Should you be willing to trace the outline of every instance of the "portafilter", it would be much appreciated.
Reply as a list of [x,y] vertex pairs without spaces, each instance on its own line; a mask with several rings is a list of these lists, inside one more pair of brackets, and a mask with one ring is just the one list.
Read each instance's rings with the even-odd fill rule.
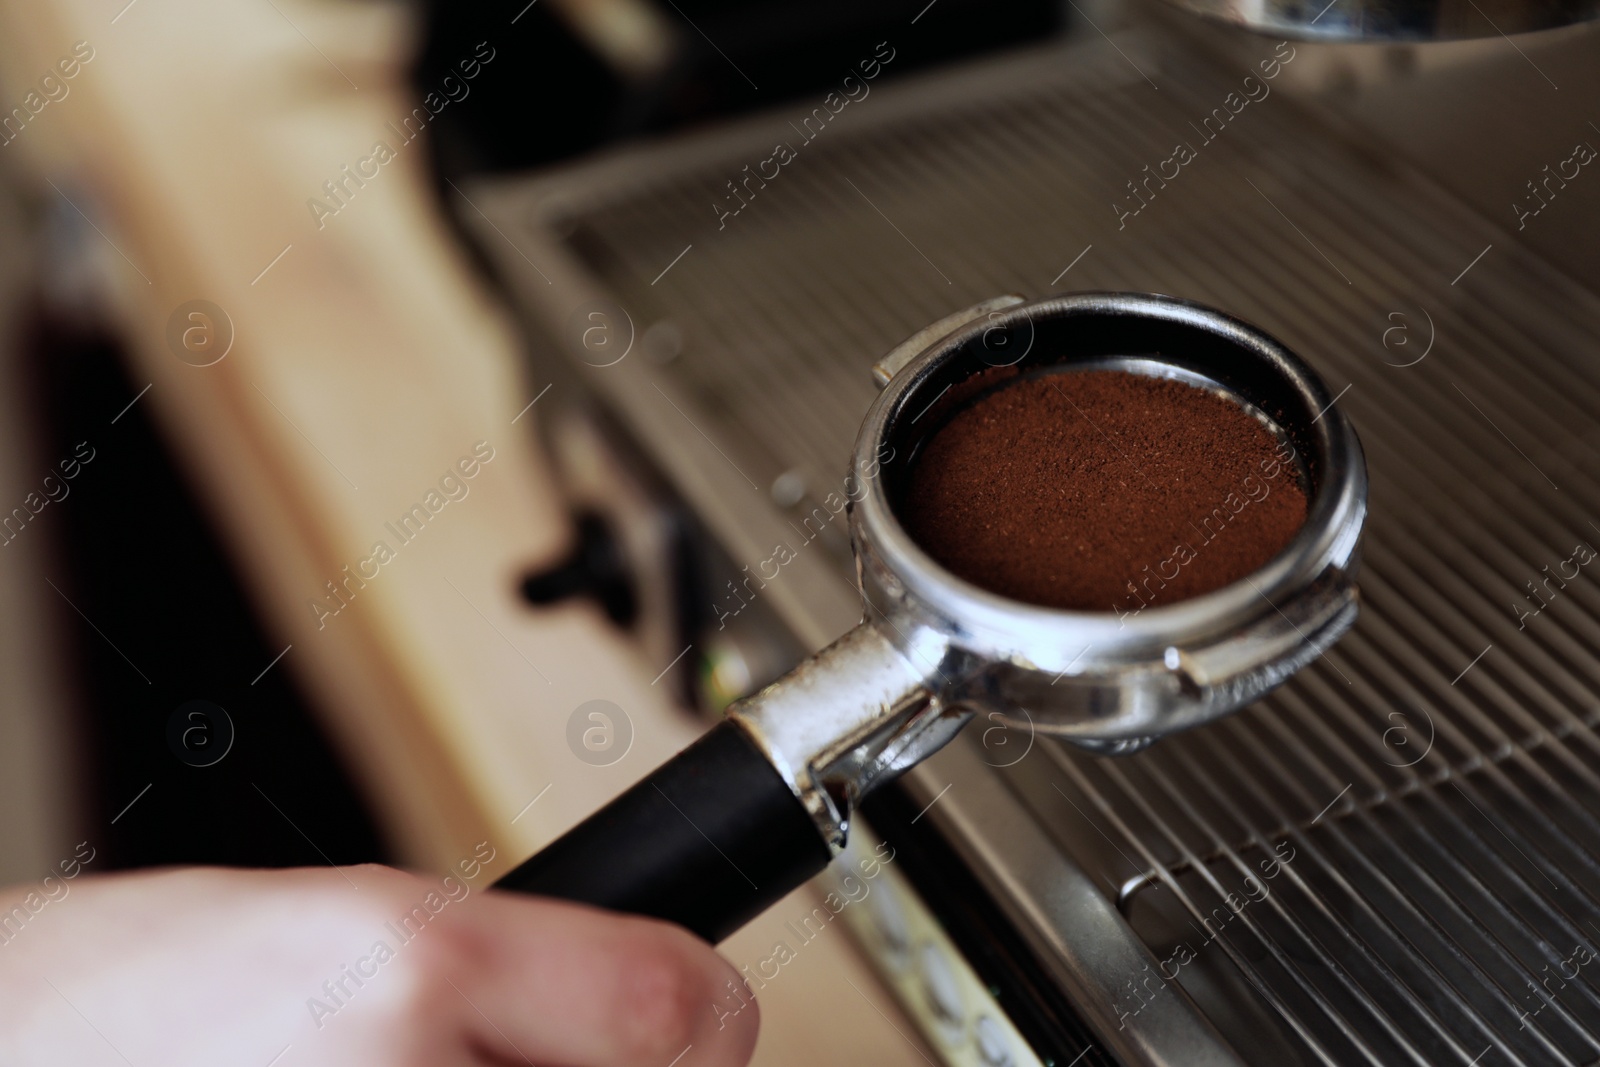
[[[1358,610],[1354,574],[1366,509],[1367,471],[1356,433],[1317,375],[1282,344],[1248,323],[1190,301],[1148,294],[1080,293],[1027,302],[1014,295],[990,300],[934,323],[901,343],[873,368],[881,389],[858,434],[848,479],[849,523],[865,614],[858,626],[766,688],[730,706],[724,722],[504,878],[498,886],[659,917],[717,942],[820,870],[843,848],[860,798],[935,752],[977,714],[1113,755],[1217,718],[1257,699],[1317,657],[1350,627]],[[1274,432],[1307,496],[1307,521],[1286,547],[1252,575],[1209,593],[1132,613],[1055,610],[1005,598],[958,578],[930,558],[905,531],[894,510],[922,443],[940,423],[928,410],[962,395],[962,383],[999,365],[1031,373],[1110,368],[1177,379],[1235,400]]]

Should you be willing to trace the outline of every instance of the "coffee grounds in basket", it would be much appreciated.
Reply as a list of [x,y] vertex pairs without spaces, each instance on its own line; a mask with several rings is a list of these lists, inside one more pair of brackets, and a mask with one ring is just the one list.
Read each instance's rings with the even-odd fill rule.
[[933,435],[917,459],[899,509],[901,520],[920,546],[953,574],[1005,597],[1054,608],[1124,614],[1217,590],[1258,570],[1284,548],[1305,522],[1307,507],[1292,449],[1242,407],[1217,394],[1179,381],[1119,371],[1083,371],[1020,378],[970,402]]

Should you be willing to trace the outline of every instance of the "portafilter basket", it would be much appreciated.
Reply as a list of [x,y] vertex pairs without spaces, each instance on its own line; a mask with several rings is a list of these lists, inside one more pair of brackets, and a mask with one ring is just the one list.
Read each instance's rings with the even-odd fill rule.
[[[503,879],[500,886],[669,919],[716,942],[817,872],[844,846],[852,812],[862,796],[939,750],[976,714],[1115,755],[1216,718],[1254,701],[1321,654],[1349,628],[1357,614],[1356,565],[1368,494],[1365,461],[1355,432],[1315,373],[1283,345],[1248,323],[1197,303],[1151,294],[1080,293],[1027,302],[1014,295],[990,300],[934,323],[898,346],[872,369],[883,390],[861,424],[845,489],[865,615],[861,624],[763,690],[731,706],[724,723]],[[894,509],[922,444],[971,379],[999,367],[1017,374],[1113,369],[1172,378],[1230,397],[1277,436],[1287,470],[1271,475],[1297,478],[1309,499],[1306,523],[1288,545],[1255,573],[1213,592],[1140,611],[1087,612],[1050,609],[997,595],[952,575],[923,551],[901,525]]]

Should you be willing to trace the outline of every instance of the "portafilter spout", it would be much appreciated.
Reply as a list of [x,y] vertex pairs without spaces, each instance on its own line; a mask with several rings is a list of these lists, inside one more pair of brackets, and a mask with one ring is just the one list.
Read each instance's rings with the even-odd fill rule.
[[[1350,627],[1358,610],[1354,573],[1366,510],[1366,467],[1356,433],[1314,372],[1276,340],[1246,323],[1196,303],[1148,294],[1081,293],[1028,302],[1013,296],[987,301],[920,330],[873,368],[882,389],[857,437],[849,480],[850,527],[864,603],[864,622],[765,689],[733,705],[722,724],[501,880],[499,886],[673,920],[714,943],[818,872],[844,846],[859,799],[941,748],[977,713],[1109,753],[1129,752],[1165,735],[1213,720],[1254,701],[1314,659]],[[879,463],[879,456],[913,457],[938,420],[922,415],[974,376],[1000,365],[1025,370],[1109,368],[1170,377],[1229,395],[1271,425],[1308,498],[1307,521],[1287,547],[1252,575],[1210,593],[1132,613],[1062,611],[1009,600],[961,580],[924,553],[902,527],[892,506],[912,463]]]

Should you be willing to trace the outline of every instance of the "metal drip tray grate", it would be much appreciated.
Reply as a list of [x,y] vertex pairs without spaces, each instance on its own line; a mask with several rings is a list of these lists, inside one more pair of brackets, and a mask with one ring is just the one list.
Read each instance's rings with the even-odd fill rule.
[[[1590,1062],[1600,1055],[1600,1001],[1593,967],[1600,968],[1600,912],[1593,898],[1600,833],[1600,787],[1591,771],[1547,743],[1532,752],[1519,747],[1467,770],[1385,789],[1368,780],[1338,785],[1339,760],[1325,751],[1322,771],[1299,779],[1290,761],[1250,759],[1317,733],[1304,708],[1262,706],[1243,719],[1150,758],[1110,766],[1062,758],[1055,787],[1108,832],[1124,871],[1139,870],[1121,889],[1122,910],[1161,962],[1118,991],[1117,1011],[1136,1015],[1173,979],[1216,1017],[1235,1015],[1252,1000],[1310,1030],[1333,1063],[1397,1063],[1415,1054],[1430,1064],[1498,1049],[1516,1062]],[[1339,797],[1286,829],[1260,830],[1288,805],[1317,803],[1323,789]],[[1059,828],[1065,834],[1082,831],[1081,818]]]
[[[1600,546],[1600,446],[1600,361],[1593,359],[1600,302],[1425,179],[1281,92],[1243,109],[1213,141],[1194,126],[1238,86],[1238,71],[1211,69],[1185,41],[1138,37],[881,90],[846,112],[719,230],[728,183],[795,134],[782,116],[484,191],[486,210],[505,233],[484,235],[531,316],[560,333],[579,292],[603,291],[643,329],[668,321],[683,344],[674,361],[590,381],[624,411],[668,474],[734,548],[789,518],[759,488],[790,472],[818,499],[839,481],[871,389],[866,367],[909,331],[982,297],[1070,288],[1158,290],[1215,304],[1265,327],[1317,366],[1359,428],[1372,470],[1372,516],[1363,574],[1364,614],[1351,636],[1273,697],[1234,718],[1120,760],[1099,759],[1047,742],[1002,774],[1012,797],[1122,912],[1159,964],[1186,940],[1195,954],[1170,983],[1144,972],[1084,977],[1089,1012],[1125,1058],[1155,1060],[1157,1039],[1117,1038],[1118,1023],[1148,1037],[1173,1013],[1201,1010],[1242,1058],[1256,1063],[1581,1064],[1600,1060],[1600,758],[1594,695],[1600,688],[1600,573],[1573,546]],[[828,598],[779,603],[796,634],[831,637],[851,608],[844,548],[820,546]],[[1198,157],[1135,203],[1127,184],[1173,154],[1176,140],[1191,143]],[[1024,857],[992,883],[1047,902]],[[563,284],[548,286],[502,244],[513,233]],[[958,779],[927,822],[953,826],[966,792]],[[564,244],[547,236],[552,213],[566,219]],[[1072,944],[1071,914],[1057,914],[1062,943]],[[696,430],[717,448],[694,454]]]

